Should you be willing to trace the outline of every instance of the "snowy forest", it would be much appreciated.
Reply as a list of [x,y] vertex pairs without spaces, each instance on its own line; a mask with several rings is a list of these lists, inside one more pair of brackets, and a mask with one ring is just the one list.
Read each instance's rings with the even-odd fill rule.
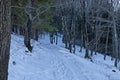
[[0,80],[120,80],[120,0],[0,0]]

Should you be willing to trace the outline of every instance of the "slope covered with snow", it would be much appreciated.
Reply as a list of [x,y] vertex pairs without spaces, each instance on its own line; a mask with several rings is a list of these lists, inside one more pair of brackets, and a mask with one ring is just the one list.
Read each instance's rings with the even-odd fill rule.
[[[53,45],[49,43],[49,38],[50,37],[46,36],[39,40],[39,42],[33,41],[31,41],[33,46],[33,51],[32,53],[26,52],[27,50],[25,46],[24,45],[23,37],[21,36],[12,35],[11,46],[11,52],[9,64],[9,80],[120,80],[120,73],[113,65],[113,61],[110,60],[110,56],[109,58],[108,56],[106,61],[103,60],[103,56],[99,54],[96,55],[92,57],[93,61],[92,62],[89,60],[83,58],[84,52],[80,53],[78,49],[77,50],[76,55],[69,53],[70,52],[66,49],[64,47],[63,43],[61,42],[61,38],[59,38],[59,42],[58,45],[53,44]],[[117,71],[115,72],[111,71],[113,70]]]

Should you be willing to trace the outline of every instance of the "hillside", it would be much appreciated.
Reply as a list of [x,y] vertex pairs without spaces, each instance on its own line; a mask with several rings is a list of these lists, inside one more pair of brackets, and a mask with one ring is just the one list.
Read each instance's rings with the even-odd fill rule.
[[64,48],[64,44],[61,41],[61,37],[59,37],[59,41],[58,45],[53,44],[53,45],[49,43],[49,39],[48,35],[47,35],[43,37],[37,42],[33,40],[31,41],[33,46],[33,53],[27,52],[27,48],[24,45],[23,36],[13,35],[12,34],[11,47],[11,52],[9,66],[9,79],[7,80],[120,80],[120,71],[113,66],[114,61],[111,61],[109,56],[106,57],[108,58],[104,61],[102,55],[98,54],[92,57],[92,61],[87,59],[84,59],[83,54],[84,56],[84,49],[82,53],[79,52],[79,47],[77,47],[76,54],[70,54],[68,50]]

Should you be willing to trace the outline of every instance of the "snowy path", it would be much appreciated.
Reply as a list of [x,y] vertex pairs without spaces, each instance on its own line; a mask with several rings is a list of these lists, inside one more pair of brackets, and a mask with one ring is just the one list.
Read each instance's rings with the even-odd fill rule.
[[[77,67],[75,66],[77,66],[81,63],[76,63],[78,62],[73,59],[71,59],[73,58],[68,55],[68,56],[66,55],[70,53],[66,52],[64,52],[62,53],[60,48],[62,48],[55,45],[51,45],[51,47],[49,43],[49,46],[45,46],[50,50],[48,52],[52,53],[50,54],[54,56],[53,61],[54,65],[53,63],[54,67],[55,69],[56,67],[55,74],[58,75],[54,77],[57,77],[56,80],[81,80],[79,79],[84,80],[89,80],[83,75],[81,75],[83,74],[79,71],[83,69],[80,68],[83,66],[75,68]],[[54,53],[53,51],[54,48]],[[76,71],[78,72],[73,72]],[[78,75],[79,73],[79,77]]]
[[[50,54],[49,58],[51,59],[51,64],[49,65],[52,65],[54,78],[56,80],[78,80],[74,78],[76,77],[74,77],[72,72],[71,71],[65,64],[61,58],[59,58],[59,55],[58,57],[56,53],[59,53],[56,51],[52,52],[54,51],[51,49],[42,49],[50,53],[49,56]],[[50,48],[50,47],[49,46],[49,48]],[[71,76],[70,77],[70,75],[71,75]]]
[[[52,54],[50,55],[54,55],[55,56],[54,60],[58,59],[56,60],[60,62],[57,62],[55,65],[57,66],[57,70],[62,71],[64,71],[59,69],[63,66],[64,68],[62,69],[65,69],[65,65],[67,70],[68,68],[69,71],[67,73],[68,77],[67,78],[72,75],[73,77],[73,79],[72,78],[68,79],[63,78],[59,79],[56,80],[97,80],[96,79],[97,78],[93,78],[97,76],[99,77],[100,74],[101,76],[100,72],[99,75],[97,74],[98,75],[92,74],[94,71],[89,74],[91,75],[88,75],[89,71],[88,73],[89,69],[88,71],[83,68],[87,65],[82,65],[85,63],[80,63],[82,62],[78,60],[80,59],[76,60],[77,59],[73,57],[77,57],[73,55],[67,51],[62,50],[64,49],[64,48],[56,46],[57,45],[50,45],[52,46],[49,45],[45,47],[47,47],[47,48],[51,50],[51,51],[52,52],[48,51]],[[102,80],[106,80],[110,80],[109,79],[105,77],[105,79],[104,79],[104,75],[103,74],[103,78]],[[57,63],[61,63],[63,65],[59,66],[58,67],[59,64]],[[54,52],[54,54],[52,50],[54,49],[55,49],[54,51]],[[101,78],[102,78],[102,77],[100,78],[98,80],[101,80]],[[55,51],[56,50],[57,50],[59,51]],[[61,71],[60,73],[62,73]],[[66,78],[66,75],[65,76]]]
[[[48,40],[49,40],[49,37],[46,37],[46,38],[39,41],[40,43],[32,41],[34,47],[33,49],[33,53],[28,53],[24,51],[28,49],[26,49],[23,43],[23,38],[19,36],[19,37],[12,35],[12,40],[11,53],[9,65],[9,80],[120,80],[120,76],[119,78],[120,72],[112,66],[107,63],[108,64],[105,64],[99,61],[99,60],[94,63],[90,62],[90,61],[83,58],[70,53],[69,52],[69,51],[62,47],[62,43],[58,44],[59,45],[50,44]],[[116,73],[112,72],[113,67],[117,71]],[[13,61],[17,62],[15,63],[17,64],[13,65]],[[109,68],[106,67],[109,66]]]

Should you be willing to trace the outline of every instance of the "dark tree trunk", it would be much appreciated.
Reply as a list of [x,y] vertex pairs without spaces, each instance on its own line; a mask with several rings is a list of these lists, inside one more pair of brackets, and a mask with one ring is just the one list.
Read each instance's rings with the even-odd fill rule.
[[38,29],[35,29],[35,40],[38,41],[39,35],[39,33]]
[[7,80],[8,78],[8,65],[9,61],[10,49],[10,41],[11,27],[10,11],[11,1],[9,0],[0,0],[0,80]]
[[116,25],[115,19],[113,17],[113,23],[114,21],[113,27],[114,25],[113,30],[113,36],[114,40],[113,38],[114,44],[113,44],[115,51],[114,49],[115,57],[115,61],[114,66],[117,67],[118,61],[118,55],[119,51],[118,53],[119,49],[118,51],[119,47],[118,42],[118,37]]
[[64,41],[66,50],[67,49],[69,49],[69,44],[68,43],[69,37],[67,40],[67,34],[65,34]]
[[31,32],[32,22],[29,17],[28,15],[27,27],[26,25],[25,30],[25,32],[24,43],[26,47],[27,47],[30,52],[32,52],[32,47],[30,42],[31,38]]
[[53,40],[54,36],[53,32],[51,33],[50,34],[50,43],[53,44]]
[[13,32],[17,34],[17,25],[13,25]]
[[68,47],[66,36],[64,33],[63,35],[62,41],[65,45],[66,50]]
[[81,30],[81,38],[80,42],[81,40],[80,44],[81,42],[80,47],[80,52],[82,52],[83,40],[83,33],[82,35],[83,32]]
[[68,49],[69,49],[69,43],[68,45],[69,41],[69,33],[67,25],[67,17],[66,16],[62,16],[62,23],[63,29],[62,27],[63,32],[63,36],[62,40],[65,45],[65,48]]
[[84,37],[85,45],[86,50],[85,55],[84,57],[87,58],[89,58],[89,52],[87,42],[88,44],[88,35],[87,30],[88,32],[87,27],[87,20],[86,22],[87,19],[86,18],[87,14],[86,16],[85,5],[85,1],[83,1],[83,28],[84,34],[83,32]]
[[71,40],[69,44],[69,50],[71,54],[72,52],[72,45]]
[[17,27],[18,29],[17,22],[17,15],[13,14],[15,15],[10,16],[12,17],[12,25],[13,23],[12,27],[12,31],[17,34]]
[[72,52],[72,36],[71,32],[71,28],[70,26],[69,39],[68,37],[69,45],[69,50],[71,54]]
[[93,50],[91,50],[91,56],[93,56]]
[[56,46],[58,43],[58,33],[56,31]]
[[20,30],[20,35],[25,35],[25,30],[21,25]]
[[73,42],[72,40],[73,50],[74,55],[76,50],[75,44],[77,43],[75,43],[76,41],[75,42],[76,36],[76,26],[75,28],[76,24],[75,26],[76,18],[75,11],[74,10],[74,6],[73,8],[73,14],[72,19],[73,17],[72,24],[72,34],[73,32],[72,36],[73,34],[72,38]]
[[85,54],[85,58],[90,58],[89,55],[89,51],[87,47],[87,43],[85,41],[85,47],[86,49]]
[[75,54],[76,49],[75,44],[75,38],[74,36],[73,47],[74,48],[73,53]]
[[108,52],[108,45],[109,33],[109,27],[107,31],[106,42],[105,50],[104,57],[104,61],[106,58],[106,56]]

